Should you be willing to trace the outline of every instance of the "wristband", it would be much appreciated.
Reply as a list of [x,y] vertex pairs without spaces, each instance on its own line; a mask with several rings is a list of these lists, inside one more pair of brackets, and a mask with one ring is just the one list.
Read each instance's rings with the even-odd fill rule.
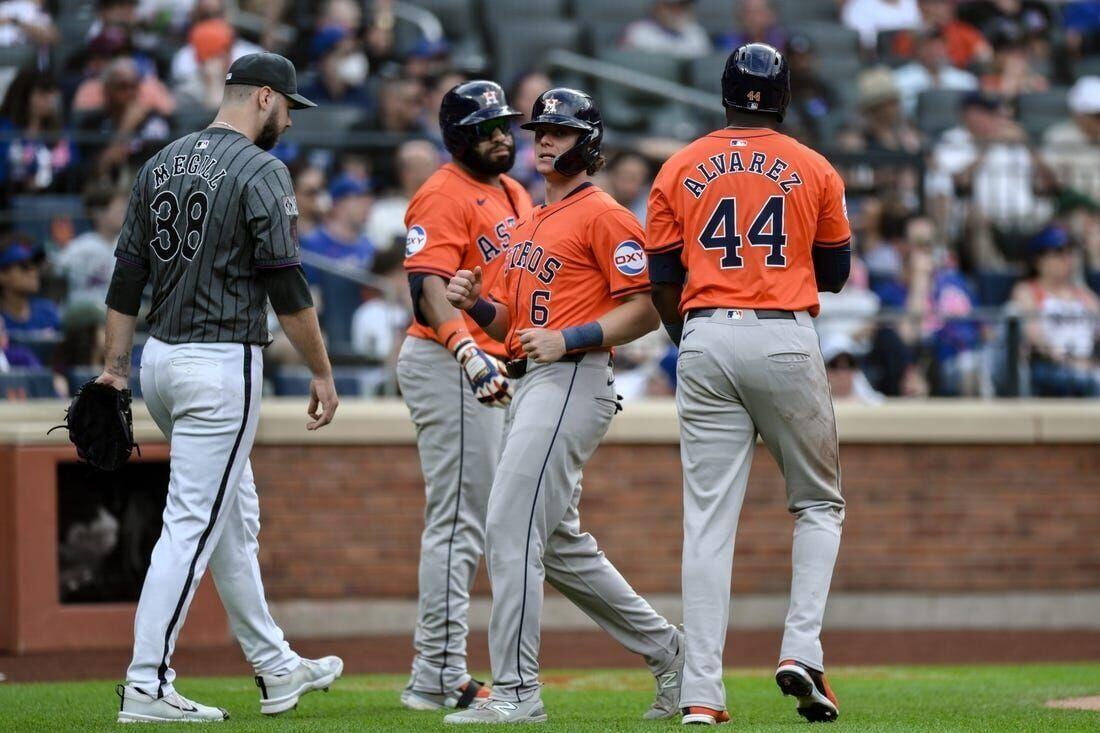
[[582,325],[569,327],[562,331],[566,352],[597,347],[603,345],[603,329],[596,320]]
[[477,324],[484,329],[496,319],[496,306],[483,298],[479,298],[471,308],[466,311]]
[[448,349],[452,349],[451,344],[457,339],[471,337],[464,320],[460,318],[456,318],[442,324],[435,330],[440,342]]

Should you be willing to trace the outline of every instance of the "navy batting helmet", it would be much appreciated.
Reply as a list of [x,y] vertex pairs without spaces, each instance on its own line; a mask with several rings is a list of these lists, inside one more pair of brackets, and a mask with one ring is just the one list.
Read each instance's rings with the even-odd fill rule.
[[572,128],[582,132],[575,146],[556,157],[553,168],[563,175],[574,176],[586,170],[599,159],[603,133],[603,124],[599,109],[591,96],[582,91],[566,88],[554,88],[541,94],[534,104],[530,121],[522,125],[522,129],[535,130],[543,126],[558,126]]
[[439,121],[445,147],[454,158],[477,170],[485,167],[473,150],[477,142],[488,138],[493,133],[490,128],[487,132],[485,124],[498,120],[509,120],[523,115],[508,105],[503,89],[495,82],[483,80],[474,80],[457,85],[446,93],[441,101]]
[[765,43],[749,43],[738,48],[728,57],[722,77],[722,94],[724,107],[743,111],[775,114],[778,120],[782,121],[791,96],[789,66],[785,56],[775,48]]

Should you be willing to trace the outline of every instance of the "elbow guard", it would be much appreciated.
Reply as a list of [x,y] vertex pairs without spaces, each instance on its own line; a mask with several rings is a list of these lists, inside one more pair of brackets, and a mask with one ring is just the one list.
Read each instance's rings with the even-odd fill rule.
[[836,293],[841,290],[849,277],[851,261],[851,246],[850,242],[838,247],[827,247],[813,246],[812,255],[817,288],[821,292],[829,292]]
[[261,277],[275,313],[279,315],[294,313],[313,306],[313,300],[303,268],[299,265],[288,267],[260,270]]
[[147,270],[127,260],[117,259],[105,303],[109,308],[128,316],[137,316],[141,302],[142,294],[148,275]]

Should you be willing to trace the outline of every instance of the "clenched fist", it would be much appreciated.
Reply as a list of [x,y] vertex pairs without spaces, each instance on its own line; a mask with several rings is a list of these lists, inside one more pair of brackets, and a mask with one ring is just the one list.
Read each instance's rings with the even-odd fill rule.
[[481,295],[482,275],[481,267],[477,266],[472,270],[460,270],[452,277],[447,286],[446,295],[448,302],[455,307],[464,311],[468,310],[474,306]]

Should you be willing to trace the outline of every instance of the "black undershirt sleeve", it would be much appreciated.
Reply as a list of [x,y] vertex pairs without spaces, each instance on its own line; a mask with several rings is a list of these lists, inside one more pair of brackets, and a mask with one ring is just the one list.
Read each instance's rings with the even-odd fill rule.
[[276,268],[268,268],[257,270],[263,282],[275,313],[280,315],[292,313],[314,306],[313,300],[303,268],[299,265]]
[[850,274],[851,254],[851,247],[850,242],[838,247],[825,247],[813,246],[812,253],[817,288],[819,292],[830,292],[837,293],[842,289]]
[[127,259],[117,259],[105,302],[111,309],[128,316],[137,316],[141,303],[142,293],[148,277],[148,270]]

